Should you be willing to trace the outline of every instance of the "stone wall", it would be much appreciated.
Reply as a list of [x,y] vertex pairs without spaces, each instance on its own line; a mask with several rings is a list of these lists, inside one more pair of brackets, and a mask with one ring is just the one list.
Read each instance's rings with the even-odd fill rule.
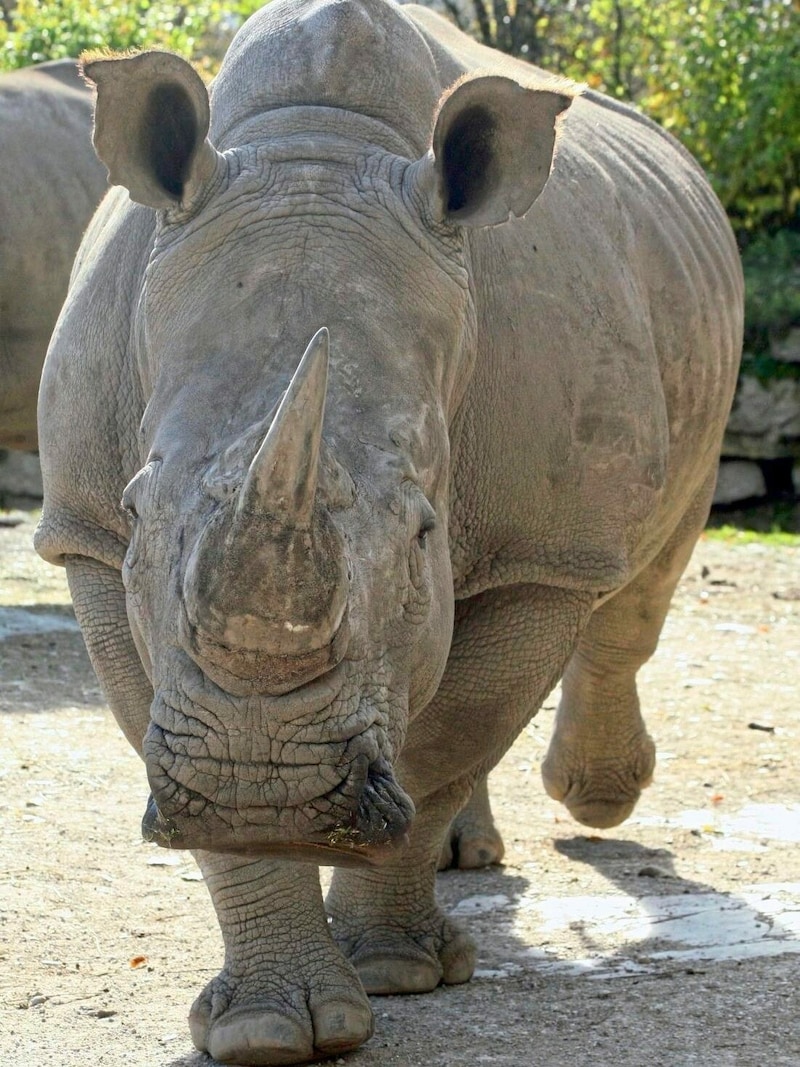
[[769,376],[757,377],[753,372],[760,366],[756,359],[745,356],[733,406],[726,430],[715,503],[730,504],[744,499],[764,497],[771,493],[769,470],[777,466],[788,472],[787,488],[793,483],[795,493],[800,494],[800,327],[793,329],[786,337],[773,341],[768,359]]

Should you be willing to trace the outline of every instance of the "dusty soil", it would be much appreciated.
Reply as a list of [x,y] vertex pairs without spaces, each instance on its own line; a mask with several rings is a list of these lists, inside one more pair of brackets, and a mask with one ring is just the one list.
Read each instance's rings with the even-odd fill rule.
[[[376,1035],[361,1051],[335,1062],[353,1067],[500,1065],[679,1067],[689,1064],[794,1067],[800,1064],[800,781],[798,774],[800,643],[800,550],[703,540],[684,576],[657,655],[641,674],[642,702],[661,753],[657,776],[630,822],[619,829],[590,836],[544,795],[537,775],[556,705],[553,695],[492,777],[496,813],[508,847],[505,866],[480,872],[443,874],[439,886],[443,905],[470,925],[479,945],[478,973],[472,983],[420,997],[375,999]],[[147,792],[144,773],[107,711],[74,623],[62,572],[42,564],[30,549],[31,517],[0,528],[0,763],[3,842],[0,876],[0,1066],[5,1067],[208,1067],[213,1061],[192,1051],[186,1023],[187,1006],[221,962],[221,947],[209,902],[190,860],[142,844],[138,832]]]

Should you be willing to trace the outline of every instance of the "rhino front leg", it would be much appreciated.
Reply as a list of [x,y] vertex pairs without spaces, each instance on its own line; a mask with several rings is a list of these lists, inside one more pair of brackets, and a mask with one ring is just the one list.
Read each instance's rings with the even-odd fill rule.
[[395,860],[374,870],[336,869],[325,904],[332,921],[332,932],[339,946],[355,968],[368,994],[423,993],[434,989],[441,983],[456,984],[468,981],[474,969],[475,944],[463,930],[444,915],[435,900],[435,877],[443,832],[470,791],[467,780],[419,803],[410,842]]
[[124,589],[119,571],[95,559],[69,555],[66,560],[67,577],[74,608],[91,661],[115,718],[130,744],[141,756],[143,739],[150,722],[150,709],[154,691],[143,668],[132,637],[127,615]]
[[593,827],[608,828],[620,824],[632,813],[642,790],[651,782],[655,764],[655,747],[642,719],[636,684],[636,672],[653,655],[676,585],[688,562],[707,516],[714,484],[713,478],[702,490],[661,552],[634,580],[596,609],[564,673],[561,699],[549,748],[541,769],[547,794],[564,803],[576,821]]
[[312,865],[249,859],[239,856],[197,851],[197,858],[217,914],[225,947],[225,966],[195,1001],[190,1013],[190,1029],[195,1046],[225,1064],[296,1064],[357,1048],[373,1034],[373,1015],[359,978],[332,940],[324,910],[317,868]]
[[473,941],[439,909],[435,899],[436,870],[450,823],[470,796],[475,785],[501,757],[556,682],[590,612],[592,595],[530,585],[490,591],[456,605],[455,633],[447,666],[436,698],[412,722],[398,768],[403,784],[418,806],[408,845],[390,864],[372,870],[336,869],[326,903],[336,941],[356,968],[368,993],[382,994],[430,991],[440,983],[459,983],[470,979],[474,965]]
[[452,822],[441,853],[438,866],[440,871],[450,868],[474,869],[500,863],[505,853],[503,840],[495,825],[491,808],[488,786],[488,777],[484,775],[478,779],[468,803],[458,814]]

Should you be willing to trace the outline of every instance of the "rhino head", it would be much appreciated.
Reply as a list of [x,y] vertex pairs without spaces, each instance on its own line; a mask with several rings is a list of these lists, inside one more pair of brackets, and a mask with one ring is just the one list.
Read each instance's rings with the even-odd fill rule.
[[420,145],[374,117],[314,102],[257,109],[240,106],[248,83],[235,86],[236,46],[214,89],[214,141],[207,90],[187,63],[163,52],[85,61],[85,74],[97,87],[95,145],[113,180],[156,217],[155,235],[134,312],[131,351],[144,401],[136,473],[122,495],[132,530],[123,572],[131,630],[155,693],[143,748],[152,795],[144,821],[144,835],[167,846],[270,853],[323,863],[372,862],[404,837],[415,809],[402,774],[402,750],[409,725],[435,694],[446,664],[452,634],[454,599],[450,557],[450,432],[476,358],[477,319],[465,233],[524,213],[544,186],[551,168],[557,115],[571,102],[565,93],[530,91],[503,77],[465,80],[441,100],[428,74],[415,89]]

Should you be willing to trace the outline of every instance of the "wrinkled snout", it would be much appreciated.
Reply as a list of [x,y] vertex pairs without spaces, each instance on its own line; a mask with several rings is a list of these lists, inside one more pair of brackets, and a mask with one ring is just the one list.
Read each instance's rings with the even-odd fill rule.
[[165,687],[157,690],[142,748],[152,796],[143,821],[143,836],[165,847],[284,856],[321,863],[339,863],[341,855],[356,862],[369,862],[404,839],[414,812],[413,803],[395,777],[391,763],[392,745],[385,731],[385,713],[362,692],[359,670],[347,662],[311,683],[283,695],[234,697],[217,687],[188,660]]

